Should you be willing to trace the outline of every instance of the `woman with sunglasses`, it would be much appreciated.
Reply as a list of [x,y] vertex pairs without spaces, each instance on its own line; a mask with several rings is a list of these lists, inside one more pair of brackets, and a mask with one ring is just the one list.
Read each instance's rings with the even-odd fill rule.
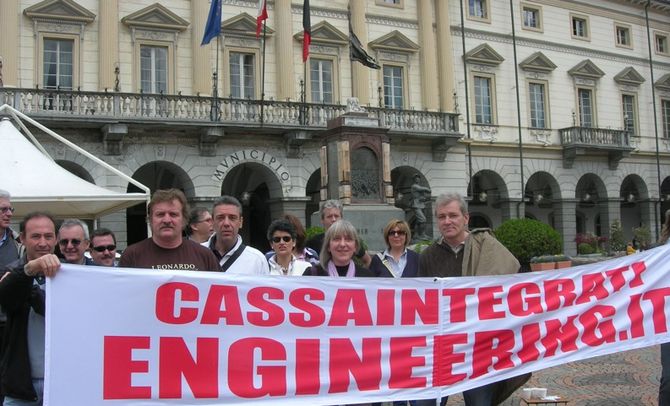
[[370,269],[377,277],[415,277],[418,275],[419,259],[419,255],[415,252],[406,248],[411,240],[411,232],[406,221],[394,219],[388,223],[384,229],[384,237],[387,247],[383,253],[379,253],[372,258]]
[[330,226],[325,233],[322,248],[320,254],[320,264],[312,266],[303,275],[314,276],[349,277],[369,277],[374,276],[368,269],[358,265],[352,260],[359,248],[356,228],[348,220],[338,220]]
[[[407,277],[417,277],[419,264],[419,255],[415,252],[406,248],[411,240],[411,232],[408,223],[397,219],[392,219],[385,227],[383,231],[387,249],[382,253],[372,256],[370,270],[376,277],[388,277],[392,278]],[[408,401],[393,401],[393,406],[406,406]],[[415,406],[415,401],[409,401],[410,406]],[[372,403],[372,406],[381,406],[381,403]]]
[[311,265],[310,263],[296,258],[294,254],[294,249],[296,242],[296,231],[294,226],[288,221],[284,219],[280,219],[272,222],[268,228],[267,236],[274,253],[268,260],[270,270],[270,274],[279,275],[292,275],[290,276],[302,275]]

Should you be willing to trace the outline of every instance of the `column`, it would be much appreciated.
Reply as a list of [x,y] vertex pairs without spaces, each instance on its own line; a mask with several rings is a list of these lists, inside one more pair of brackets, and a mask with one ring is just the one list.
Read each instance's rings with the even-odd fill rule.
[[115,87],[116,76],[115,70],[119,61],[119,21],[118,0],[99,0],[99,31],[98,35],[99,57],[99,90],[107,90],[112,91]]
[[554,216],[556,223],[557,231],[562,234],[563,242],[563,250],[564,254],[572,256],[577,255],[577,248],[575,240],[576,234],[576,208],[578,201],[575,199],[565,199],[554,203],[555,212]]
[[19,22],[22,17],[19,11],[19,0],[0,0],[0,39],[0,55],[2,66],[2,82],[4,86],[18,87],[19,45]]
[[433,33],[433,23],[432,0],[418,0],[418,13],[419,31],[421,83],[422,104],[425,109],[435,111],[439,109],[438,100],[438,88],[434,84],[434,78],[438,77],[437,69],[436,52],[435,37]]
[[277,69],[276,85],[277,93],[276,99],[284,101],[289,98],[297,101],[299,97],[296,92],[296,88],[294,72],[293,40],[292,33],[293,26],[291,10],[291,0],[276,0],[274,4],[274,13],[270,13],[270,16],[276,18],[274,24],[276,29],[275,34],[276,69]]
[[[352,74],[352,96],[358,98],[361,105],[367,105],[370,101],[370,78],[369,73],[370,69],[361,64],[350,61]],[[365,17],[366,7],[366,2],[359,0],[350,0],[349,5],[351,16],[351,24],[354,32],[363,44],[367,43],[368,35]]]
[[656,242],[659,236],[656,233],[657,223],[658,221],[658,227],[659,233],[665,219],[660,217],[656,212],[656,201],[647,200],[645,201],[641,201],[637,203],[638,207],[639,205],[641,225],[646,225],[649,229],[651,233],[651,243]]
[[443,1],[437,0],[435,4],[436,12],[436,23],[438,68],[440,107],[441,112],[453,112],[455,108],[454,103],[454,78],[452,40],[448,8],[449,5],[447,1]]
[[621,220],[621,200],[618,198],[612,198],[599,203],[599,208],[601,227],[601,231],[600,236],[605,236],[609,237],[610,231],[610,227],[611,223],[615,220]]
[[208,1],[204,0],[194,0],[190,2],[191,6],[191,39],[192,61],[192,94],[212,95],[212,74],[214,70],[212,66],[211,57],[212,51],[215,49],[217,42],[215,38],[207,46],[200,46],[203,36],[210,5]]

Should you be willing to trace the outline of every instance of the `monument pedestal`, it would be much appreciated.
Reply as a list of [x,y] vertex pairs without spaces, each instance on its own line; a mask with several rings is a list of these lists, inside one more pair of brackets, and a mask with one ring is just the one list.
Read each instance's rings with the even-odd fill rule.
[[[321,134],[324,142],[321,148],[321,201],[332,199],[339,200],[344,206],[344,217],[354,225],[370,250],[380,251],[386,248],[383,232],[385,225],[392,219],[404,220],[405,216],[403,210],[394,206],[394,196],[390,172],[390,143],[387,135],[388,129],[379,127],[379,119],[371,117],[354,104],[347,113],[328,122],[328,128]],[[315,213],[312,224],[317,224],[320,220],[319,213]]]

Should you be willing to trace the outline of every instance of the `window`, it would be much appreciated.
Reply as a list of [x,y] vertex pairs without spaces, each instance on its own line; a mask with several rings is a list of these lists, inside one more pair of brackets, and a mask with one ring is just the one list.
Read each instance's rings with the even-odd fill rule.
[[230,88],[231,96],[234,98],[250,99],[255,97],[255,55],[251,54],[235,52],[230,52],[229,60],[230,70]]
[[334,61],[314,58],[310,58],[311,101],[317,103],[328,103],[332,104],[333,100],[333,62]]
[[546,92],[544,83],[530,82],[529,87],[530,120],[530,128],[548,128],[546,117]]
[[542,18],[541,9],[535,6],[525,5],[522,4],[522,18],[523,28],[529,30],[542,31]]
[[493,115],[493,106],[492,83],[492,77],[474,76],[474,88],[475,96],[474,94],[475,112],[475,123],[480,124],[494,124]]
[[168,61],[168,47],[142,45],[140,48],[140,67],[141,89],[142,93],[162,93],[167,92],[168,77],[167,73]]
[[623,126],[625,130],[629,131],[632,136],[637,136],[636,125],[637,120],[636,109],[637,111],[635,96],[630,94],[624,94],[622,96]]
[[655,48],[657,53],[666,55],[670,55],[670,50],[668,46],[668,36],[663,34],[657,33],[655,33]]
[[66,39],[54,39],[44,38],[43,61],[43,87],[47,89],[73,90],[73,49],[74,41]]
[[620,47],[631,48],[632,46],[631,30],[629,26],[617,24],[615,24],[616,45]]
[[488,1],[484,0],[469,0],[468,15],[469,18],[488,21],[489,19]]
[[383,70],[384,96],[384,105],[388,108],[395,108],[399,109],[404,107],[403,93],[404,89],[403,82],[403,67],[400,66],[384,65]]
[[579,87],[578,92],[579,125],[582,127],[593,127],[594,125],[593,93],[592,89],[580,88]]
[[590,36],[588,25],[588,17],[584,16],[579,16],[571,15],[571,34],[573,38],[582,39],[588,40]]
[[670,100],[662,100],[661,106],[662,110],[663,133],[663,137],[670,140]]

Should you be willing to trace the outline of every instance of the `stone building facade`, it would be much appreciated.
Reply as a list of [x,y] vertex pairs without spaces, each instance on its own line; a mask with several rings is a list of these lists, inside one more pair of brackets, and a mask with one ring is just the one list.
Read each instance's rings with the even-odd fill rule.
[[[208,206],[219,194],[235,194],[244,203],[244,238],[262,249],[269,220],[288,211],[309,222],[329,182],[347,183],[346,174],[323,174],[326,122],[345,113],[351,96],[386,130],[381,149],[352,151],[361,160],[387,161],[379,183],[379,204],[393,204],[410,212],[411,184],[416,173],[434,195],[453,190],[469,196],[473,226],[496,226],[508,218],[528,216],[551,224],[563,235],[566,253],[575,254],[575,233],[588,231],[607,236],[613,220],[621,219],[627,238],[632,238],[632,228],[646,224],[655,235],[664,210],[670,207],[670,2],[658,0],[565,1],[417,0],[311,0],[311,59],[302,64],[302,1],[270,0],[265,37],[256,38],[256,1],[223,0],[222,37],[204,46],[200,45],[209,7],[208,0],[1,0],[0,5],[0,36],[17,40],[0,42],[0,103],[8,103],[50,127],[151,188],[177,187],[184,190],[192,204]],[[46,147],[61,165],[96,184],[118,190],[132,190],[69,151],[48,143]],[[122,246],[146,236],[143,206],[102,218],[100,222],[116,231]],[[349,25],[382,69],[371,69],[349,60]],[[341,198],[353,205],[367,203],[343,186]],[[381,232],[357,223],[362,235]]]

